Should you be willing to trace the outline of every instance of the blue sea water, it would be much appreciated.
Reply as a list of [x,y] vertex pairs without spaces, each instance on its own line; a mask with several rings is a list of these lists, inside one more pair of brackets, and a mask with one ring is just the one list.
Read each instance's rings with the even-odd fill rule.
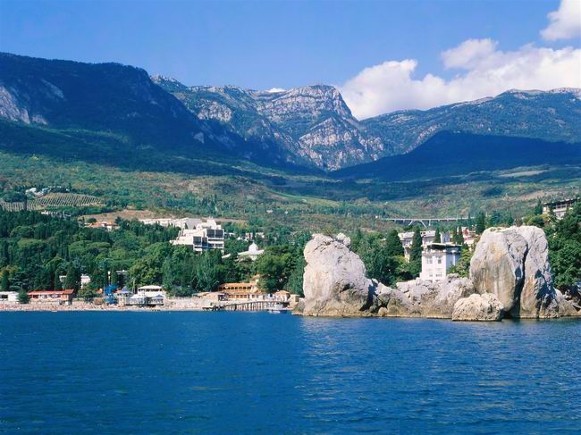
[[571,320],[486,323],[454,323],[449,321],[417,319],[328,319],[264,313],[138,312],[0,312],[0,433],[264,433],[271,434],[294,433],[581,433],[581,322]]

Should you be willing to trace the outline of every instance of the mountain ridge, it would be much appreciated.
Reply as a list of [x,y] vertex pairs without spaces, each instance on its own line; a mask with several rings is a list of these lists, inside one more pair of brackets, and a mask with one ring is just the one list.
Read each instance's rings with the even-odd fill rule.
[[[128,152],[145,152],[151,150],[164,155],[164,159],[204,158],[222,161],[245,160],[269,167],[312,170],[330,172],[411,152],[439,133],[446,131],[470,134],[536,139],[551,143],[581,143],[581,89],[558,89],[550,91],[511,90],[496,96],[429,109],[398,111],[359,121],[352,114],[337,88],[327,85],[305,86],[288,90],[257,91],[231,86],[187,86],[174,79],[161,76],[149,76],[144,69],[113,63],[90,64],[64,60],[50,60],[0,53],[0,118],[35,128],[44,126],[53,131],[93,131],[90,135],[82,133],[84,147],[87,137],[97,138],[97,146],[126,147]],[[103,144],[100,132],[121,136],[117,145]],[[22,136],[23,132],[4,127],[4,131]]]

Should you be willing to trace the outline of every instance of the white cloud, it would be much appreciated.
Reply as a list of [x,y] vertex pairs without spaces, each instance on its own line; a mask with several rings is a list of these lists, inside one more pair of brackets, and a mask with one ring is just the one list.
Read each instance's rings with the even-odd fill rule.
[[576,38],[581,36],[581,0],[562,0],[558,10],[548,14],[549,24],[545,29],[541,31],[541,36],[546,40],[553,41],[555,40]]
[[414,78],[414,72],[418,64],[416,60],[388,61],[365,69],[339,87],[346,102],[356,117],[361,119],[401,109],[425,109],[441,105],[496,95],[510,89],[526,89],[548,90],[563,87],[581,88],[581,49],[569,47],[561,49],[544,48],[527,45],[515,51],[504,52],[497,49],[497,42],[487,39],[466,41],[454,48],[441,53],[445,68],[454,68],[462,70],[455,76],[448,80],[429,73],[422,78]]
[[446,68],[456,68],[471,69],[474,65],[493,54],[498,44],[490,39],[471,39],[464,42],[457,47],[446,51],[441,54]]

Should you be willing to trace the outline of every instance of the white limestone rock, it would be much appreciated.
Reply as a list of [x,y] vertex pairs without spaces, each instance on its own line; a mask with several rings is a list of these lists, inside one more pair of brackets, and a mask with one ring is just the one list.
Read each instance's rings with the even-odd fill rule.
[[540,228],[528,226],[504,228],[490,228],[485,231],[476,247],[470,266],[470,276],[478,293],[482,294],[489,293],[495,294],[503,306],[506,313],[515,318],[548,318],[559,317],[559,303],[552,283],[552,279],[548,257],[548,244],[544,233]]
[[361,316],[372,315],[367,309],[373,304],[375,297],[375,284],[366,277],[365,267],[358,255],[350,251],[346,245],[336,239],[316,233],[305,247],[304,252],[306,263],[303,288],[304,300],[298,310],[300,314],[316,316]]
[[466,298],[461,298],[455,303],[452,315],[452,321],[498,321],[502,319],[503,311],[503,305],[494,294],[488,293],[483,294],[473,294]]

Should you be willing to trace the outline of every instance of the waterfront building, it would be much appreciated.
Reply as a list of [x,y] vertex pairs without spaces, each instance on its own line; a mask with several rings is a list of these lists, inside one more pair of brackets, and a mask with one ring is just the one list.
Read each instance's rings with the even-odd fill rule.
[[433,243],[426,246],[422,253],[422,267],[420,275],[420,279],[424,280],[435,281],[442,280],[446,278],[448,270],[453,266],[457,264],[460,258],[461,246],[448,243]]
[[17,303],[18,301],[18,293],[14,291],[1,291],[0,294],[0,303]]
[[258,285],[259,277],[255,276],[250,282],[226,283],[222,284],[218,287],[218,291],[224,294],[228,300],[261,300],[268,294],[260,289]]
[[43,290],[27,292],[30,299],[30,303],[47,303],[64,304],[71,305],[74,295],[74,289],[68,289],[64,290],[59,290],[47,291]]

